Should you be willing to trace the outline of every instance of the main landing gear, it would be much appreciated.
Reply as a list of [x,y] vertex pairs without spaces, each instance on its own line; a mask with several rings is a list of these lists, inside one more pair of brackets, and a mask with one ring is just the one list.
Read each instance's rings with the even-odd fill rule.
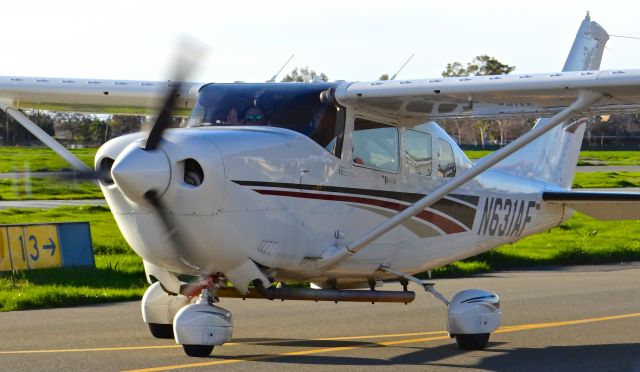
[[195,357],[207,357],[215,347],[221,345],[231,340],[232,336],[232,316],[230,312],[220,307],[213,305],[216,301],[215,297],[210,294],[210,289],[215,292],[218,287],[215,283],[208,287],[201,289],[199,297],[195,303],[190,303],[189,297],[182,295],[170,295],[164,291],[158,281],[148,288],[143,297],[142,304],[143,320],[148,323],[153,336],[159,338],[174,338],[177,344],[182,345],[186,354]]
[[[218,278],[212,277],[202,282],[180,290],[187,295],[166,293],[158,281],[150,286],[143,297],[142,304],[143,320],[148,323],[152,334],[159,338],[174,338],[177,344],[182,345],[186,355],[197,357],[207,357],[216,345],[221,345],[232,340],[232,313],[215,305],[219,291]],[[485,348],[491,333],[497,329],[500,323],[501,315],[499,298],[496,294],[483,290],[474,289],[464,290],[458,293],[449,301],[436,291],[433,284],[418,279],[413,276],[382,267],[381,270],[398,276],[406,290],[409,280],[417,283],[447,306],[447,330],[451,337],[456,339],[459,348],[466,350],[476,350]],[[325,300],[328,293],[319,292],[310,297],[309,293],[297,291],[277,292],[281,299],[307,299],[312,298]],[[397,303],[397,293],[386,292],[388,298],[395,298]],[[263,288],[264,293],[261,298],[271,298],[270,293]],[[361,296],[349,292],[349,296],[362,300]],[[199,297],[194,302],[191,296],[198,293]],[[337,291],[346,296],[347,291]],[[411,295],[409,301],[413,300],[413,291]],[[315,297],[323,293],[325,296]],[[336,296],[332,291],[331,296]]]
[[434,288],[434,284],[421,280],[410,275],[387,268],[382,267],[381,270],[397,275],[405,285],[410,281],[417,283],[448,307],[447,329],[450,336],[455,339],[459,348],[465,350],[475,350],[484,349],[488,343],[490,333],[494,332],[500,325],[501,316],[499,295],[491,292],[477,289],[471,289],[460,291],[449,302]]

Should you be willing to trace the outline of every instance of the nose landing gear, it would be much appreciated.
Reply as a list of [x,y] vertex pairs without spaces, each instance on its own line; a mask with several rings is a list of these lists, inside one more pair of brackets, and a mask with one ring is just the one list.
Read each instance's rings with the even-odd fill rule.
[[[231,340],[232,334],[232,316],[230,312],[213,304],[217,302],[216,294],[219,287],[217,278],[210,278],[200,284],[187,286],[189,290],[198,291],[194,293],[190,291],[189,295],[177,294],[170,295],[162,287],[159,282],[152,284],[145,293],[142,300],[142,308],[143,320],[148,324],[153,337],[175,339],[176,343],[182,345],[186,355],[197,357],[207,357],[212,351],[214,346],[221,345]],[[199,292],[199,297],[194,303],[190,303],[193,295]]]
[[[178,311],[175,316],[173,323],[173,330],[175,337],[176,343],[182,345],[184,350],[187,355],[197,357],[206,357],[211,353],[214,347],[221,345],[231,340],[232,336],[232,316],[229,311],[220,307],[213,305],[218,285],[214,283],[211,287],[202,289],[199,298],[195,303],[187,305]],[[210,289],[214,292],[212,297],[210,293]]]

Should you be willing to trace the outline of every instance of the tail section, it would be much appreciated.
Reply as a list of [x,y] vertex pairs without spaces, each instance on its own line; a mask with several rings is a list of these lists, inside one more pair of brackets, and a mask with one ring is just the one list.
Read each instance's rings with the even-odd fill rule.
[[[572,123],[565,123],[553,129],[540,138],[531,143],[496,165],[495,169],[499,169],[514,174],[557,184],[565,188],[570,188],[573,178],[585,129],[586,120],[582,119]],[[564,67],[562,71],[574,71],[599,70],[605,44],[609,38],[607,32],[598,24],[590,20],[588,13],[579,29]],[[548,119],[538,119],[536,125],[541,125]]]
[[579,29],[562,71],[574,71],[599,70],[605,45],[609,38],[608,33],[597,23],[591,20],[588,12]]

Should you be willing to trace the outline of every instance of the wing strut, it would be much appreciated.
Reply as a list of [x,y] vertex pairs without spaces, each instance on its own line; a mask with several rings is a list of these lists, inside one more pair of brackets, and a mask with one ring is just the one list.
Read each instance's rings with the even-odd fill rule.
[[328,270],[334,267],[364,248],[370,243],[403,222],[436,202],[507,157],[563,122],[573,115],[587,109],[597,101],[603,98],[603,95],[589,91],[582,90],[578,92],[576,100],[570,105],[550,118],[542,125],[533,129],[501,149],[483,158],[461,175],[435,189],[432,193],[424,197],[397,214],[385,222],[375,227],[358,239],[342,248],[333,246],[326,249],[316,263],[316,268],[320,270]]
[[62,145],[34,123],[19,110],[11,106],[4,101],[0,100],[0,108],[18,122],[26,129],[70,164],[80,172],[93,172],[93,170],[91,169]]

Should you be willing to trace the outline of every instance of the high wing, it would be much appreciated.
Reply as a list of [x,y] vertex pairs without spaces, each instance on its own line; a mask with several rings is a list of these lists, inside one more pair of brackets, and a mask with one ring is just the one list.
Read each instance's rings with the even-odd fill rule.
[[640,193],[624,192],[601,192],[579,191],[567,191],[565,192],[545,192],[541,195],[543,200],[552,204],[560,204],[600,220],[627,220],[640,219]]
[[172,114],[180,116],[188,116],[195,103],[201,83],[187,83],[117,80],[99,80],[56,78],[8,77],[0,77],[0,108],[12,117],[80,172],[94,172],[62,145],[46,133],[23,114],[19,109],[30,108],[58,111],[143,115],[157,113],[157,109],[164,105],[168,95],[174,95]]
[[411,122],[447,118],[503,118],[529,116],[537,117],[555,114],[574,102],[579,91],[591,91],[603,97],[582,113],[593,114],[636,111],[640,110],[640,69],[628,70],[573,71],[559,73],[441,78],[418,80],[361,82],[340,85],[336,91],[336,98],[342,104],[362,110],[406,119]]
[[[366,111],[419,121],[447,118],[496,118],[551,115],[560,111],[574,101],[578,91],[587,90],[600,94],[604,98],[583,113],[590,114],[636,111],[640,109],[640,70],[622,70],[584,71],[542,74],[483,76],[413,80],[344,83],[336,88],[336,98],[341,104]],[[152,113],[161,103],[162,98],[174,83],[170,82],[117,80],[17,77],[0,77],[0,98],[12,107],[100,113],[130,113],[137,114]],[[176,106],[184,116],[193,106],[199,89],[204,83],[182,83]]]
[[[1,76],[0,81],[0,99],[8,106],[18,108],[28,108],[63,111],[121,114],[148,114],[155,113],[156,109],[162,105],[162,100],[168,92],[176,83],[167,81],[100,80],[96,79],[48,78],[24,77],[13,77]],[[181,83],[175,106],[176,114],[186,116],[194,105],[198,90],[203,83]]]

